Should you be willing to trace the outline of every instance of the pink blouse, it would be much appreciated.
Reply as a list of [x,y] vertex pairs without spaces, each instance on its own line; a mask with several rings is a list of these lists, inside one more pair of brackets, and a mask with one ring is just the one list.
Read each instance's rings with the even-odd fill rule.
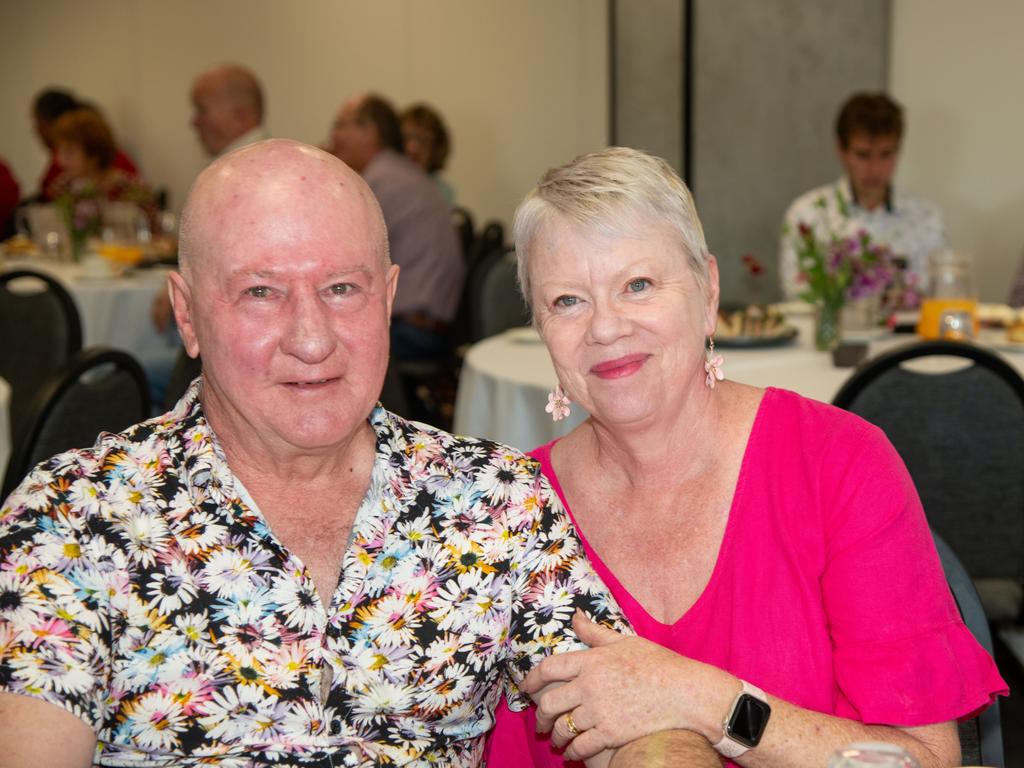
[[[673,625],[656,620],[629,594],[592,548],[577,523],[587,554],[639,635],[686,656],[714,665],[800,707],[873,724],[915,726],[969,717],[1009,691],[991,658],[963,625],[943,574],[917,494],[903,463],[881,431],[856,416],[784,390],[767,389],[749,437],[721,547],[709,583],[694,605]],[[563,765],[547,738],[535,735],[533,708],[514,714],[502,704],[488,746],[488,768]],[[565,497],[551,463],[552,442],[533,451],[564,504]]]

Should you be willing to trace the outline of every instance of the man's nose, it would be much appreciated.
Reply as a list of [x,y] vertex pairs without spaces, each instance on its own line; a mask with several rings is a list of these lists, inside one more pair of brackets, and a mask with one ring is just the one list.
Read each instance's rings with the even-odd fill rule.
[[331,322],[329,310],[318,295],[299,294],[290,298],[288,322],[282,337],[282,350],[308,364],[317,364],[330,356],[337,344],[337,339]]

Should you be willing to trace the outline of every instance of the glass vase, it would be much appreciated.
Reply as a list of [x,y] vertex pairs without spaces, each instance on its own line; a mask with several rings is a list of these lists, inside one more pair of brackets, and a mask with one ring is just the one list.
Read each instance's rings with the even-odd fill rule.
[[816,349],[820,351],[832,351],[840,344],[841,318],[842,302],[819,301],[815,306],[814,325],[814,341]]

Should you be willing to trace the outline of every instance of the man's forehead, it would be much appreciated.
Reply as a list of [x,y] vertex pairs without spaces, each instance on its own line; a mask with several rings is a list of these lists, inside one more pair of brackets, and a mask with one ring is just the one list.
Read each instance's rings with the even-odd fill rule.
[[317,240],[371,247],[374,253],[386,249],[386,235],[378,207],[365,182],[336,158],[313,147],[286,140],[269,140],[238,150],[216,162],[200,175],[186,208],[192,219],[193,245],[205,251],[215,243],[237,252],[237,244],[261,241],[286,243],[290,240]]

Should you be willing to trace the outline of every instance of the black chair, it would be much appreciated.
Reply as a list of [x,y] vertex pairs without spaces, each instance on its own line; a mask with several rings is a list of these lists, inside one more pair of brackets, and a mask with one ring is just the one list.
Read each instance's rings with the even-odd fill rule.
[[511,328],[529,324],[530,316],[518,286],[515,256],[511,249],[497,248],[482,258],[473,274],[473,285],[467,297],[469,305],[469,341],[475,342]]
[[[933,530],[932,534],[946,578],[965,625],[990,655],[994,653],[993,641],[986,616],[979,597],[970,577],[958,557],[942,537]],[[981,765],[1004,768],[1003,746],[999,704],[998,699],[993,705],[977,716],[958,725],[962,754],[961,763],[965,765]]]
[[53,277],[43,272],[26,269],[17,269],[0,274],[0,361],[0,375],[12,386],[10,407],[12,443],[16,445],[23,437],[29,404],[45,380],[82,347],[82,332],[78,309],[70,293]]
[[149,385],[143,369],[131,355],[122,351],[99,347],[94,347],[77,353],[39,388],[28,409],[26,430],[22,439],[14,444],[4,480],[3,498],[7,497],[37,463],[69,449],[92,446],[101,431],[116,432],[149,418]]
[[471,266],[484,257],[497,249],[505,247],[505,237],[504,226],[500,221],[492,219],[485,224],[476,238],[474,245],[472,257],[470,261]]
[[[932,528],[954,547],[975,582],[990,621],[1021,621],[1024,572],[1024,381],[1010,365],[986,349],[964,342],[930,341],[910,344],[867,361],[853,373],[834,398],[834,404],[851,411],[882,428],[906,464],[917,489]],[[908,368],[907,363],[937,356],[960,367],[936,374]]]
[[468,262],[471,258],[473,251],[475,239],[475,224],[473,216],[468,209],[460,206],[454,206],[451,211],[451,219],[459,240],[464,259]]

